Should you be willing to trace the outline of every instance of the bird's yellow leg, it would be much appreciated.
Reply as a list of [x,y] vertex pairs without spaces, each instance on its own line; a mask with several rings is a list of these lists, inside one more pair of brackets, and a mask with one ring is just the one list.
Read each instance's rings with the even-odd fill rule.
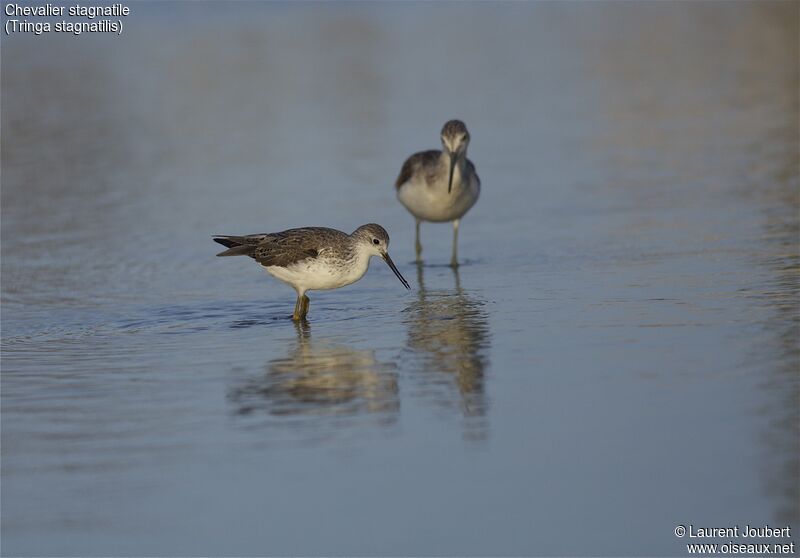
[[416,261],[421,263],[422,246],[420,240],[420,226],[421,222],[420,219],[416,219],[416,232],[415,243]]
[[302,297],[300,296],[297,297],[296,303],[292,317],[293,321],[298,322],[302,319],[301,312],[303,302],[304,294]]
[[310,299],[304,294],[301,299],[300,316],[299,320],[305,320],[309,309],[310,303]]
[[460,222],[459,218],[453,221],[453,228],[454,232],[453,237],[453,242],[451,262],[450,264],[452,268],[457,268],[458,266],[457,252],[458,232]]

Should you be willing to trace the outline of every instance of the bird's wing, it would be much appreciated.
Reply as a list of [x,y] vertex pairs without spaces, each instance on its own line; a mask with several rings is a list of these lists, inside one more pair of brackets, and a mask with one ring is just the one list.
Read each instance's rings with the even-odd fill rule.
[[477,175],[475,166],[468,158],[467,160],[467,165],[469,170],[475,177],[480,187],[481,183],[479,176]]
[[409,180],[420,166],[432,165],[438,160],[441,155],[441,151],[435,150],[430,150],[416,153],[409,157],[404,163],[394,185],[398,189]]
[[227,247],[252,246],[256,245],[263,241],[269,234],[253,234],[251,235],[238,236],[230,235],[214,235],[213,240]]
[[310,227],[309,228],[293,229],[267,235],[256,247],[253,255],[254,259],[264,266],[276,266],[285,267],[304,260],[317,257],[320,250],[326,247],[331,241],[340,236],[348,236],[341,232],[333,229]]

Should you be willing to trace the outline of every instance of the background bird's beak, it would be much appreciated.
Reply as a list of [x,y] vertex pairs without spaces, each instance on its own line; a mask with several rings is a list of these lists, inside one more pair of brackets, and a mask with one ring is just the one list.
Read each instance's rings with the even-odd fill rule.
[[454,152],[450,152],[450,166],[448,186],[448,193],[451,193],[452,185],[454,170],[457,160],[457,156]]
[[385,253],[381,256],[387,264],[405,287],[406,289],[410,290],[411,288],[409,284],[396,267],[388,254],[389,253]]

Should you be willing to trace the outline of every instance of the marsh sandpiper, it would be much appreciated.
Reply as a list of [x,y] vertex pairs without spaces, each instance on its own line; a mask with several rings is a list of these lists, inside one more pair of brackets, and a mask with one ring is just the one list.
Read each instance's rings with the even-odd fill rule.
[[404,163],[395,184],[398,199],[416,219],[416,239],[415,246],[417,262],[421,262],[420,221],[439,222],[453,221],[453,240],[451,266],[458,267],[457,250],[458,231],[461,218],[475,203],[479,197],[481,184],[474,165],[466,156],[470,136],[465,124],[459,120],[449,120],[443,127],[441,133],[442,150],[433,150],[418,152],[408,158]]
[[216,256],[250,256],[273,276],[293,287],[298,295],[292,319],[296,321],[306,320],[310,301],[305,292],[312,290],[327,290],[339,288],[355,282],[365,274],[372,256],[381,257],[388,265],[406,288],[410,289],[409,284],[395,266],[388,253],[389,237],[385,229],[378,224],[365,224],[349,235],[336,229],[317,227],[298,228],[275,233],[238,236],[214,235],[213,240],[228,248]]

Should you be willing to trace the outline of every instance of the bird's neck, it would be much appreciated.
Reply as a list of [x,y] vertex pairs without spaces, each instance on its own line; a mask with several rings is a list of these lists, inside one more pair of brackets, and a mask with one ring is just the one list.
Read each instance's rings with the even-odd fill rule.
[[[466,152],[463,155],[457,158],[456,164],[453,170],[453,186],[460,185],[466,176],[467,162]],[[444,174],[444,179],[446,182],[449,176],[450,160],[450,156],[447,152],[443,151],[440,157],[440,172]]]
[[370,249],[360,244],[357,244],[352,253],[350,260],[350,265],[352,268],[360,270],[362,274],[366,273],[372,253]]
[[[450,156],[448,152],[443,149],[440,153],[440,164],[446,164],[449,168],[450,160]],[[461,155],[457,157],[456,168],[461,167],[465,167],[466,165],[467,155],[465,150]]]

